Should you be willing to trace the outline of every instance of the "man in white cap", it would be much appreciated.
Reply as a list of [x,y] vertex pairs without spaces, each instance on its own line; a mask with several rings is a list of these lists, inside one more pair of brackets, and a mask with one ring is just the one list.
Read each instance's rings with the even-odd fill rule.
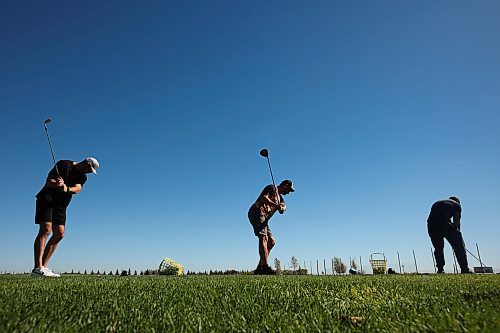
[[[48,262],[56,249],[58,244],[64,236],[66,217],[66,210],[71,200],[73,195],[79,193],[87,180],[86,173],[92,173],[96,174],[99,167],[99,163],[94,157],[89,157],[80,162],[76,162],[68,160],[59,160],[49,173],[44,186],[36,196],[36,203],[35,224],[39,224],[39,230],[34,243],[34,266],[31,276],[59,277],[60,275],[47,268]],[[52,231],[52,236],[47,243],[47,239]]]

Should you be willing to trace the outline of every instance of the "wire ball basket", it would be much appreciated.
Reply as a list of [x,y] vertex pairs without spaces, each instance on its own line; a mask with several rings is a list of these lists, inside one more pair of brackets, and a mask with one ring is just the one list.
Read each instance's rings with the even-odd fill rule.
[[387,260],[384,254],[382,253],[375,253],[371,254],[369,262],[370,262],[373,272],[374,275],[383,274],[385,274],[387,270]]

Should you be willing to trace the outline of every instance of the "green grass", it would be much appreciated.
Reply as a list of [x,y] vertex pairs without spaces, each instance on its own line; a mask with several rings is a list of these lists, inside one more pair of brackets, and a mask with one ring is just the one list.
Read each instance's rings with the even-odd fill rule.
[[[43,279],[18,276],[0,276],[0,332],[134,332],[212,332],[258,332],[267,331],[278,332],[377,331],[396,332],[500,332],[500,275],[392,276],[213,276],[157,277],[65,276],[59,279]],[[349,320],[351,316],[363,317],[358,325]]]

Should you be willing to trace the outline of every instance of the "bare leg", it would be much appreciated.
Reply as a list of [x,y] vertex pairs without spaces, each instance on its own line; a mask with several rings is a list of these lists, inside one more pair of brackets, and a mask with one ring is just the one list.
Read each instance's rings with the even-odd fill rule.
[[56,249],[58,244],[62,239],[64,237],[65,227],[64,225],[54,225],[52,228],[53,233],[52,236],[47,243],[44,250],[42,260],[42,265],[47,268],[48,262],[49,262],[51,257]]
[[42,257],[44,252],[45,246],[47,239],[50,234],[52,226],[52,222],[39,223],[39,231],[35,239],[34,244],[34,268],[42,268]]
[[259,254],[260,258],[259,265],[263,266],[267,265],[269,252],[268,247],[268,245],[269,239],[267,235],[259,235]]
[[269,255],[273,247],[275,246],[276,242],[272,235],[268,235],[268,240],[267,244],[268,254]]

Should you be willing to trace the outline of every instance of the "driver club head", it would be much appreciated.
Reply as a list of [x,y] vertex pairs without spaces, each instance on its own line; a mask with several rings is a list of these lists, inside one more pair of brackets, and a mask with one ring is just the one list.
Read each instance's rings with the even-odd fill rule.
[[264,157],[268,157],[269,155],[269,153],[267,149],[263,149],[260,151],[260,155]]
[[52,119],[48,118],[43,122],[44,124],[45,125],[46,125],[50,123],[52,121],[50,120]]

